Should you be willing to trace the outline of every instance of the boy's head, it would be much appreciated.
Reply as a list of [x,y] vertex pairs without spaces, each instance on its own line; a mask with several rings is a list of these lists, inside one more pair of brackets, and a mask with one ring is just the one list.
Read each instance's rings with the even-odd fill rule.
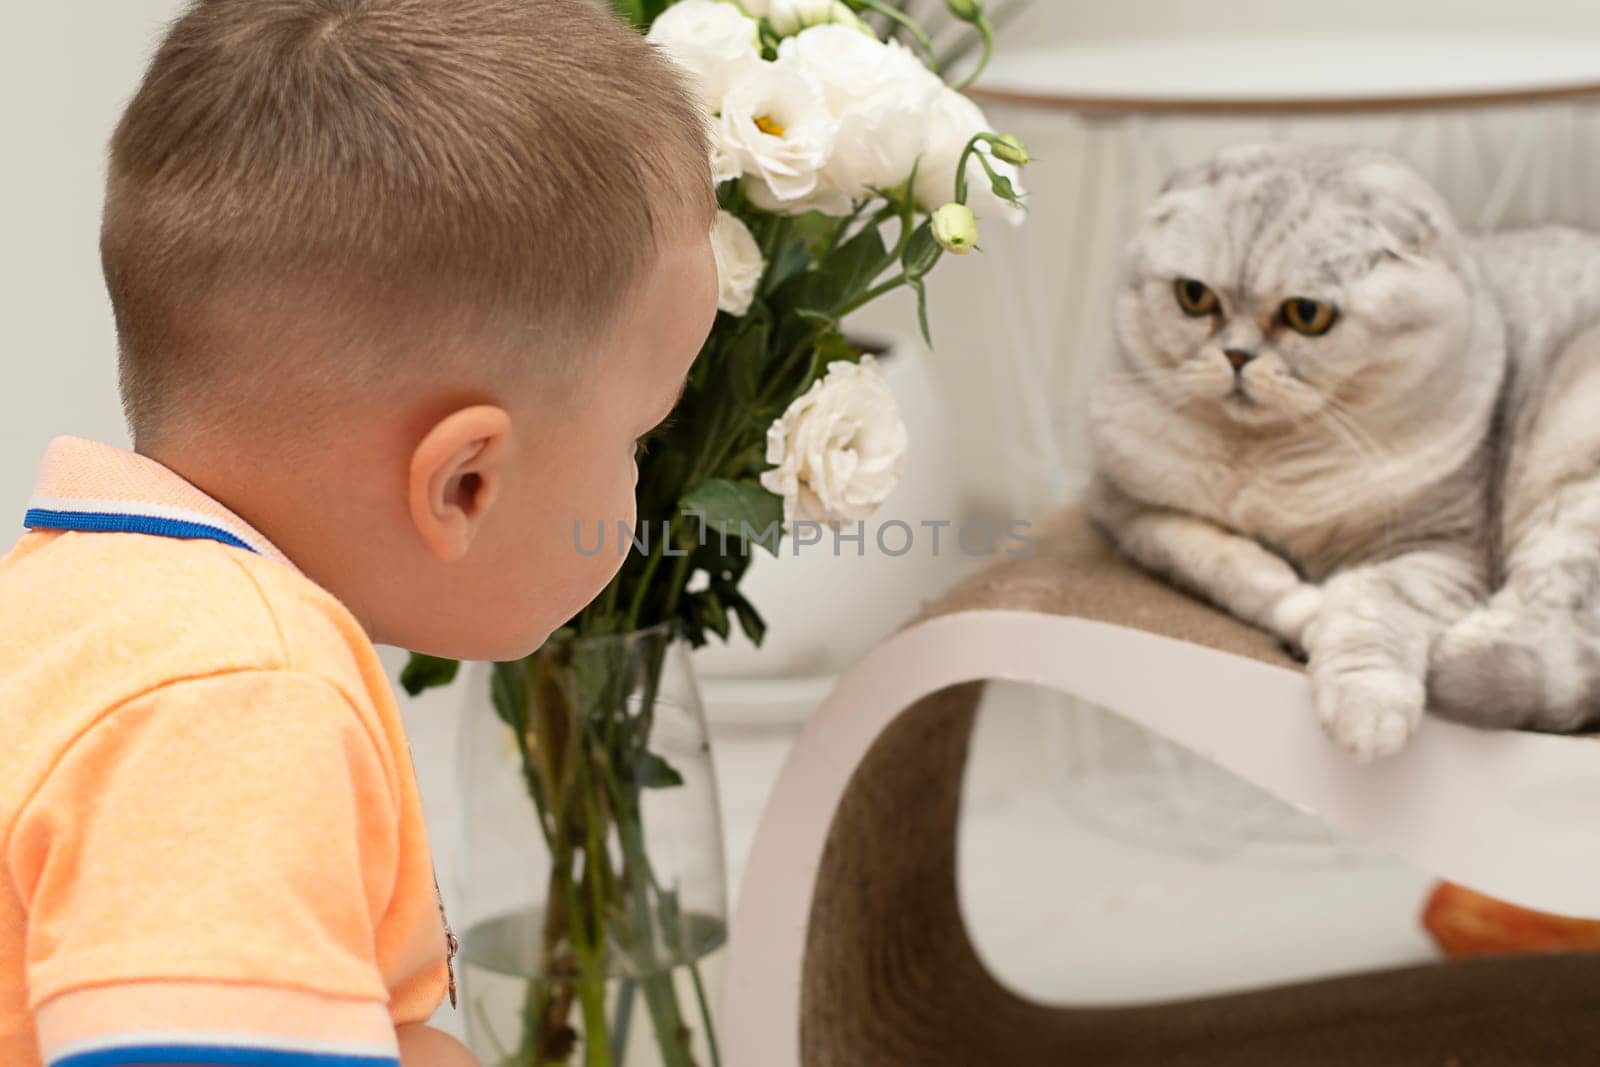
[[633,519],[633,442],[666,414],[715,313],[716,277],[708,237],[715,207],[702,114],[674,68],[634,31],[587,0],[197,0],[171,28],[113,138],[101,253],[118,329],[122,391],[136,446],[218,495],[349,605],[376,639],[443,655],[505,659],[528,652],[598,590],[621,563],[615,551],[585,557],[574,547],[573,520]]

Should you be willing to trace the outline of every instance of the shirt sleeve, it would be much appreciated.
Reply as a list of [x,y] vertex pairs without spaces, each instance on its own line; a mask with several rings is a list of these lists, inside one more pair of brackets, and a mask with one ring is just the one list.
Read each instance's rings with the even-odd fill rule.
[[26,969],[44,1060],[57,1067],[170,1062],[202,1062],[351,1067],[397,1064],[386,984],[376,962],[375,929],[395,887],[398,839],[394,782],[366,725],[336,686],[317,676],[283,670],[242,670],[175,682],[123,703],[74,741],[21,812],[9,842],[10,867],[27,910]]

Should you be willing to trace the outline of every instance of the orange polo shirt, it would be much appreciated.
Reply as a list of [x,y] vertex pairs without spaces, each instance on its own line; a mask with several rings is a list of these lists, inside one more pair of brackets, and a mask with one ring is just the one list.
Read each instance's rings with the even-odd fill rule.
[[0,562],[0,1055],[3,1067],[91,1067],[178,1062],[294,1067],[395,1067],[395,1025],[429,1018],[450,987],[448,944],[410,753],[396,704],[376,652],[352,615],[245,522],[171,470],[144,456],[92,441],[62,436],[49,445],[21,539]]

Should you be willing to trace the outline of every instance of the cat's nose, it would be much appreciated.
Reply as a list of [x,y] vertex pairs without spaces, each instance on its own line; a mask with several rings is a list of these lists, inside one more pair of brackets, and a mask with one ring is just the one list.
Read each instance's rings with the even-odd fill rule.
[[1224,355],[1236,371],[1240,371],[1257,356],[1255,352],[1237,348],[1228,348],[1224,350]]

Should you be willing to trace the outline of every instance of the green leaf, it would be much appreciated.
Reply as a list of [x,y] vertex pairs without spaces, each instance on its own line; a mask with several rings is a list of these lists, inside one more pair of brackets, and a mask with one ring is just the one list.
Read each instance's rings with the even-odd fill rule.
[[776,254],[768,267],[764,290],[770,292],[781,286],[809,266],[811,262],[811,254],[805,237],[797,237]]
[[637,767],[637,781],[640,787],[646,789],[659,789],[679,787],[685,783],[681,774],[660,756],[647,751],[641,755]]
[[848,341],[837,329],[830,328],[816,339],[814,348],[815,356],[808,378],[805,384],[809,387],[812,378],[825,374],[829,364],[839,361],[858,363],[863,351]]
[[760,24],[759,37],[763,58],[770,60],[775,59],[781,39],[771,28],[769,23],[763,19]]
[[612,9],[618,15],[628,21],[641,32],[647,32],[654,21],[674,0],[610,0]]
[[925,341],[931,348],[933,344],[928,319],[925,283],[921,278],[908,280],[907,285],[916,292],[918,316],[921,333]]
[[781,499],[758,484],[728,479],[709,479],[690,489],[680,500],[680,510],[686,514],[692,511],[701,515],[707,529],[726,534],[731,538],[747,533],[754,539],[770,526],[781,525],[783,515]]
[[819,272],[830,275],[835,279],[840,291],[839,297],[826,309],[831,311],[866,290],[885,268],[888,255],[878,226],[868,225],[843,244],[820,265]]
[[731,629],[724,606],[714,590],[706,590],[695,597],[695,613],[698,620],[708,629],[715,633],[724,641],[730,636]]
[[611,0],[611,8],[618,16],[637,28],[643,28],[645,21],[645,16],[643,0]]
[[741,594],[731,589],[724,592],[724,599],[729,601],[734,611],[740,627],[753,644],[760,646],[767,628],[765,621],[752,604]]
[[943,251],[933,234],[931,221],[926,221],[913,232],[902,255],[902,266],[909,279],[922,278],[931,271],[938,261]]
[[410,696],[416,696],[427,689],[450,684],[457,675],[461,663],[457,660],[440,658],[413,652],[400,675],[400,684]]
[[790,315],[823,320],[831,324],[838,316],[838,310],[867,289],[887,265],[888,254],[877,226],[869,225],[842,244],[812,269],[797,275],[773,296],[773,303],[778,306],[778,317],[781,322],[786,308]]
[[764,367],[769,331],[765,322],[757,320],[731,345],[727,358],[727,376],[733,396],[742,404],[747,404],[755,398],[759,389],[762,371]]

